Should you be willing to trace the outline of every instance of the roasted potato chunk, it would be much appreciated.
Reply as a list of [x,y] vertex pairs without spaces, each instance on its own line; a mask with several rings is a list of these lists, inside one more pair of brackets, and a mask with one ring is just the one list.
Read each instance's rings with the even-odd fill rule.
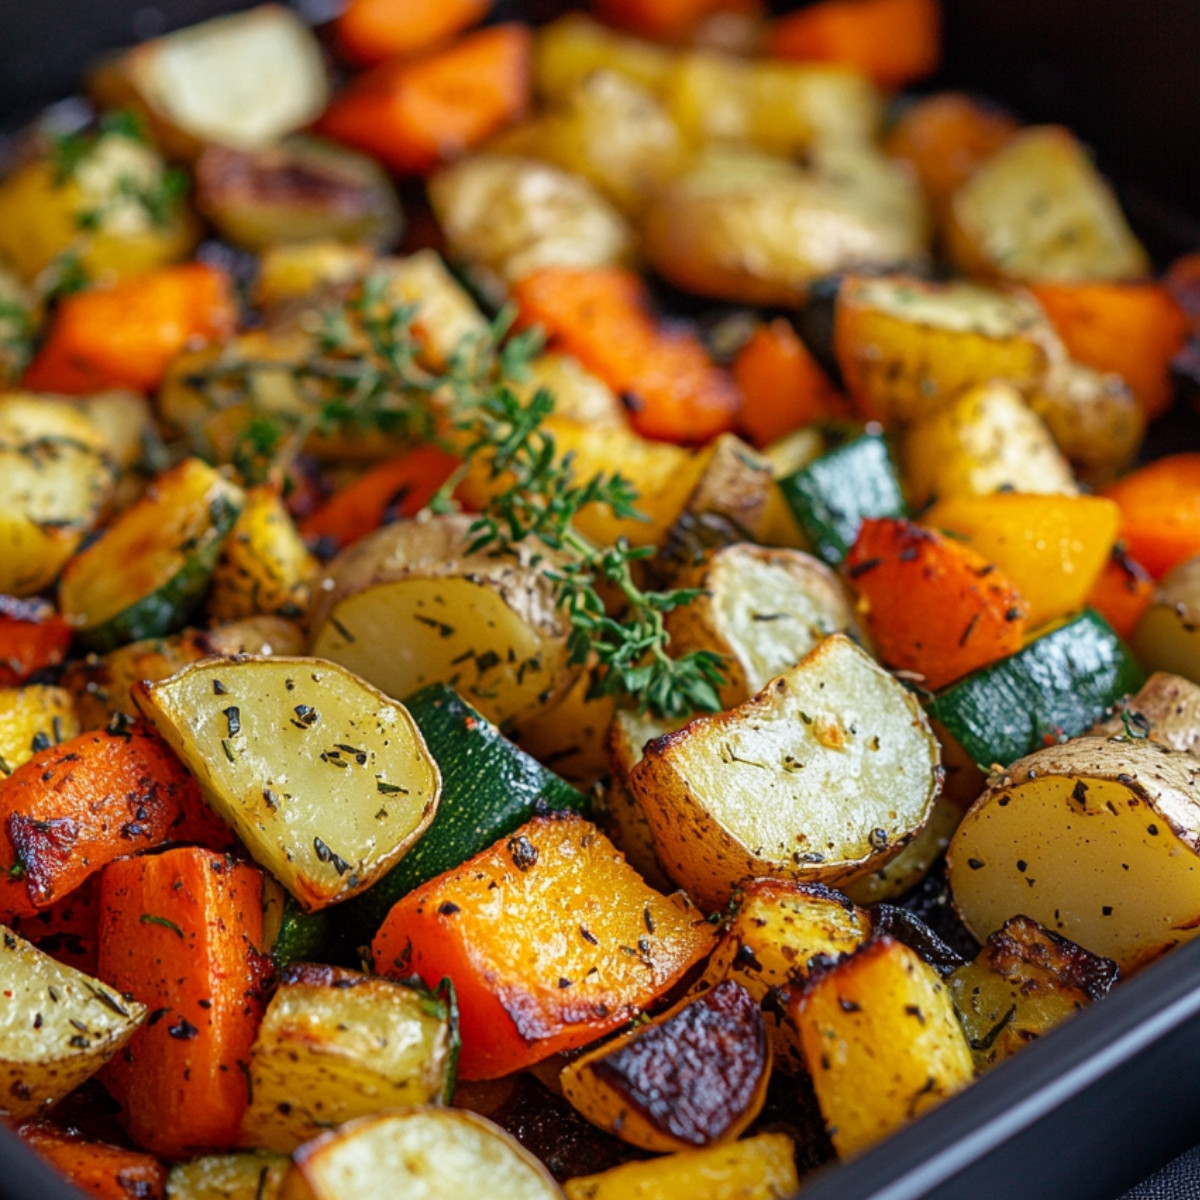
[[172,1167],[166,1182],[166,1200],[279,1200],[284,1178],[290,1166],[290,1159],[282,1155],[266,1153],[237,1153],[206,1156]]
[[761,1111],[770,1074],[770,1048],[757,1002],[739,983],[728,978],[645,1026],[638,1027],[569,1064],[560,1078],[565,1098],[589,1120],[626,1141],[649,1150],[665,1152],[706,1147],[735,1140]]
[[136,685],[135,702],[199,781],[211,806],[237,833],[248,849],[289,891],[306,911],[317,910],[364,890],[396,863],[432,821],[440,796],[441,776],[409,711],[336,664],[302,658],[247,658],[200,661],[162,683]]
[[251,1100],[242,1122],[241,1141],[244,1145],[289,1153],[324,1129],[387,1109],[441,1102],[452,1084],[453,1042],[449,1005],[396,982],[336,968],[298,965],[288,969],[267,1008],[253,1046],[249,1068]]
[[415,1108],[358,1119],[299,1147],[280,1200],[385,1200],[400,1193],[418,1194],[426,1200],[460,1200],[465,1195],[484,1195],[499,1200],[562,1200],[563,1193],[541,1163],[505,1132],[483,1118],[462,1110]]
[[811,282],[831,273],[865,267],[893,268],[922,262],[926,249],[926,217],[922,198],[907,174],[872,149],[839,147],[818,152],[812,169],[803,169],[783,159],[735,148],[708,150],[696,166],[665,185],[649,202],[640,219],[646,257],[653,267],[676,286],[705,295],[752,304],[792,305],[805,299]]
[[1012,137],[969,177],[951,198],[947,238],[950,250],[958,265],[969,274],[1023,282],[1137,279],[1147,273],[1150,264],[1146,253],[1128,227],[1110,187],[1100,177],[1079,141],[1062,126],[1030,127]]
[[972,1082],[974,1072],[970,1051],[946,987],[934,970],[906,945],[882,936],[812,977],[789,1006],[832,1142],[843,1159],[859,1152]]
[[703,649],[722,655],[726,682],[719,691],[723,707],[731,708],[748,700],[772,679],[798,664],[821,640],[835,632],[855,634],[856,626],[851,601],[840,579],[824,564],[804,552],[739,543],[711,551],[700,564],[680,572],[675,581],[678,587],[700,589],[695,600],[667,615],[666,626],[676,655]]
[[81,732],[71,693],[64,688],[45,685],[27,685],[19,688],[0,688],[0,777],[6,776],[27,761],[42,747],[69,740]]
[[450,255],[469,264],[499,296],[505,295],[507,288],[538,268],[554,266],[591,267],[624,264],[633,257],[632,232],[622,217],[588,181],[536,159],[480,152],[441,169],[429,182],[429,199],[446,236]]
[[1200,765],[1192,757],[1148,741],[1085,737],[1035,752],[992,778],[952,839],[948,857],[948,877],[958,912],[976,937],[985,937],[1021,913],[1097,954],[1113,959],[1126,975],[1200,932],[1200,870],[1197,866],[1200,823]]
[[715,905],[727,901],[740,881],[754,876],[835,883],[864,875],[894,857],[924,825],[941,779],[938,746],[914,698],[848,638],[835,633],[751,700],[729,712],[697,718],[677,732],[650,742],[628,781],[647,816],[660,862],[676,883]]
[[820,962],[853,952],[870,935],[870,916],[841,894],[819,884],[803,884],[761,879],[748,883],[742,892],[728,924],[695,989],[708,989],[729,978],[744,987],[762,1009],[775,1065],[788,1074],[803,1074],[804,1066],[797,1031],[782,1004],[773,1002],[772,991],[790,984],[798,986]]
[[313,122],[327,105],[330,90],[321,49],[305,20],[280,4],[268,3],[246,11],[196,24],[120,52],[100,64],[89,82],[92,93],[102,107],[134,107],[145,115],[159,144],[174,156],[193,159],[204,145],[213,143],[247,151],[265,147]]
[[1016,916],[992,933],[976,958],[951,974],[946,981],[979,1070],[984,1070],[1005,1059],[1082,1008],[1106,995],[1117,980],[1118,966],[1049,931],[1028,917]]
[[1112,717],[1089,731],[1091,736],[1106,736],[1117,739],[1144,734],[1150,740],[1200,759],[1200,686],[1184,677],[1164,672],[1155,672],[1138,692],[1129,698]]
[[566,624],[555,606],[552,585],[545,575],[546,555],[535,565],[528,545],[504,556],[466,553],[470,516],[395,523],[367,536],[333,561],[319,590],[311,622],[311,653],[339,663],[394,697],[408,696],[432,682],[445,682],[493,722],[500,723],[546,704],[568,688],[573,677],[567,665]]
[[7,929],[0,926],[0,977],[6,981],[0,1000],[0,1116],[19,1119],[44,1111],[97,1071],[127,1042],[146,1016],[145,1006],[122,996],[99,981],[53,959]]
[[240,151],[221,145],[207,147],[195,164],[196,205],[227,239],[254,252],[273,245],[331,239],[386,248],[398,241],[403,229],[403,216],[396,193],[386,174],[376,161],[346,148],[311,137],[297,137],[253,151]]
[[1152,604],[1143,615],[1134,632],[1133,645],[1139,660],[1149,670],[1175,673],[1195,683],[1200,683],[1200,555],[1172,569],[1160,582]]

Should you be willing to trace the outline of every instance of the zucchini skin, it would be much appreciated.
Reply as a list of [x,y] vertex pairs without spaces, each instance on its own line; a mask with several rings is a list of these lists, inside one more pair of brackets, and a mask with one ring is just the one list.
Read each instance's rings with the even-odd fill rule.
[[993,764],[1005,766],[1043,746],[1047,737],[1076,737],[1092,726],[1120,697],[1137,691],[1145,681],[1144,673],[1126,646],[1099,613],[1089,610],[1032,642],[1017,653],[965,677],[936,695],[928,706],[929,715],[941,723],[985,772]]
[[371,940],[395,902],[429,879],[455,868],[540,813],[569,811],[587,815],[590,809],[589,797],[565,782],[519,748],[444,683],[434,683],[404,701],[442,774],[442,798],[433,822],[405,857],[374,885],[339,908],[345,931],[363,942]]
[[812,545],[814,554],[830,566],[839,567],[856,540],[862,521],[870,517],[904,517],[908,515],[898,475],[884,438],[876,433],[863,433],[827,452],[793,473],[778,480],[778,487],[800,527]]
[[183,567],[159,587],[97,626],[79,631],[77,635],[82,645],[95,653],[105,654],[131,642],[167,635],[184,628],[192,614],[204,599],[226,538],[231,533],[243,506],[227,495],[219,495],[209,505],[210,525]]

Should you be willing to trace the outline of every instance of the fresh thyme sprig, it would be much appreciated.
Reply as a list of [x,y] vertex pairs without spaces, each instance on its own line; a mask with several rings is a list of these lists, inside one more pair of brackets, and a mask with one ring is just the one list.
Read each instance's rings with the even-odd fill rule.
[[[561,453],[545,422],[555,403],[543,388],[525,399],[517,391],[542,343],[536,330],[511,334],[511,314],[502,313],[482,335],[463,339],[439,370],[426,365],[415,329],[416,307],[391,303],[385,273],[370,276],[348,300],[321,316],[314,355],[298,362],[245,361],[213,364],[187,381],[196,387],[231,387],[238,398],[250,401],[252,415],[234,452],[234,464],[249,478],[256,477],[282,448],[297,446],[310,432],[379,431],[411,441],[441,443],[462,459],[459,468],[429,504],[435,512],[453,509],[453,492],[468,472],[483,471],[491,484],[489,497],[470,528],[469,553],[506,553],[521,544],[539,544],[555,552],[546,572],[569,623],[568,650],[572,664],[593,663],[592,695],[628,696],[643,710],[669,719],[721,708],[717,690],[724,679],[719,656],[703,650],[672,659],[663,616],[696,597],[697,590],[644,591],[637,582],[634,563],[653,554],[653,547],[632,547],[622,538],[613,546],[594,546],[574,525],[582,508],[604,506],[619,520],[638,519],[636,489],[618,474],[577,478],[572,454]],[[255,373],[286,371],[303,403],[277,412],[255,407]],[[597,588],[604,582],[624,601],[619,617],[610,615]]]

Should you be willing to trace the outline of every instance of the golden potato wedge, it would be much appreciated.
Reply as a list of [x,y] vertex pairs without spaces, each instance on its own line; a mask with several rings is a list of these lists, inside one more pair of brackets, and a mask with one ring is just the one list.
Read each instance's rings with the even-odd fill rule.
[[981,940],[1020,913],[1097,954],[1114,960],[1127,975],[1200,931],[1200,766],[1194,758],[1149,741],[1083,737],[1033,753],[995,777],[969,811],[950,844],[947,874],[956,907],[970,930]]
[[903,170],[871,148],[838,146],[818,152],[810,169],[742,148],[712,148],[690,169],[664,185],[647,204],[640,218],[645,254],[651,265],[669,281],[687,290],[723,299],[754,304],[791,305],[803,301],[813,280],[831,273],[867,267],[894,268],[921,263],[927,250],[927,219],[920,191]]
[[1148,670],[1175,673],[1195,683],[1200,683],[1200,555],[1184,562],[1167,573],[1160,582],[1151,605],[1143,615],[1134,631],[1132,644],[1140,663]]
[[106,433],[73,403],[25,393],[11,393],[0,397],[0,592],[18,596],[33,595],[50,584],[103,512],[113,494],[116,473]]
[[523,398],[530,397],[538,388],[545,388],[554,398],[554,415],[595,428],[602,427],[627,429],[629,425],[627,414],[618,396],[600,379],[585,368],[572,356],[556,352],[540,354],[530,363],[527,378],[517,383],[514,389]]
[[617,31],[581,13],[569,13],[539,29],[536,37],[533,67],[535,89],[543,99],[553,102],[566,99],[580,83],[599,71],[614,72],[657,94],[665,88],[675,56],[672,50]]
[[90,91],[102,107],[133,107],[145,115],[159,144],[173,156],[192,159],[205,144],[212,143],[248,150],[266,147],[313,122],[327,105],[330,90],[320,46],[305,20],[281,4],[268,3],[238,14],[214,18],[119,52],[100,64],[89,81]]
[[1148,739],[1200,759],[1200,686],[1181,676],[1159,671],[1153,673],[1141,689],[1124,703],[1112,717],[1088,731],[1090,736],[1105,736],[1118,739],[1143,733]]
[[72,694],[62,687],[43,685],[27,685],[19,688],[0,688],[0,777],[6,776],[32,757],[40,748],[69,740],[80,732],[80,722],[75,710]]
[[1074,135],[1060,126],[1030,127],[1016,134],[972,174],[951,198],[947,234],[948,247],[957,264],[968,274],[1024,282],[1046,281],[1129,280],[1146,275],[1150,266],[1147,254],[1128,227],[1113,194]]
[[298,965],[288,968],[267,1008],[251,1050],[249,1073],[251,1100],[241,1123],[241,1144],[288,1153],[329,1127],[386,1109],[440,1103],[453,1083],[454,1039],[449,1006],[400,983],[338,968]]
[[469,265],[486,287],[502,300],[511,286],[536,269],[553,266],[592,267],[628,264],[633,258],[633,233],[623,217],[588,180],[533,158],[477,152],[443,168],[428,181],[429,200],[446,238],[449,255]]
[[100,1069],[127,1042],[146,1016],[146,1007],[113,991],[105,984],[59,962],[0,925],[0,976],[5,982],[0,998],[0,1116],[21,1119],[44,1111]]
[[218,621],[232,621],[259,615],[276,615],[292,618],[301,618],[309,604],[313,579],[319,570],[317,560],[310,554],[276,487],[262,484],[246,491],[244,504],[214,568],[207,606],[210,617]]
[[376,261],[370,247],[364,244],[323,239],[267,246],[259,257],[259,268],[253,291],[254,302],[260,307],[269,309],[306,297],[313,297],[325,287],[349,284],[361,279],[369,273]]
[[537,563],[533,547],[523,544],[505,556],[466,553],[472,519],[465,515],[395,523],[367,536],[333,561],[318,589],[310,623],[312,654],[341,664],[393,697],[406,697],[432,682],[446,682],[486,717],[498,724],[549,703],[569,687],[575,675],[567,664],[566,623],[555,605],[553,586],[544,573],[552,554],[543,547]]
[[909,504],[916,511],[937,499],[966,495],[984,495],[1003,490],[1023,492],[1076,494],[1078,489],[1068,463],[1047,426],[1013,385],[1002,382],[983,382],[970,387],[958,397],[912,426],[903,438],[901,459]]
[[285,1155],[265,1153],[235,1153],[204,1156],[172,1167],[166,1182],[166,1200],[278,1200],[291,1161]]
[[762,1110],[770,1075],[771,1053],[758,1003],[738,982],[728,978],[648,1023],[637,1027],[568,1064],[560,1076],[563,1095],[587,1120],[635,1146],[659,1152],[704,1148],[736,1140]]
[[810,978],[789,1007],[834,1148],[843,1159],[863,1150],[972,1082],[974,1072],[970,1051],[946,987],[935,971],[906,945],[883,936]]
[[563,1193],[543,1165],[508,1134],[486,1119],[461,1109],[412,1108],[355,1120],[300,1147],[284,1183],[281,1200],[386,1200],[399,1194],[423,1200],[460,1200],[465,1196],[485,1196],[499,1200],[563,1200]]
[[442,778],[409,711],[339,665],[306,658],[244,657],[197,662],[162,683],[140,682],[133,691],[137,705],[198,780],[212,808],[234,829],[252,856],[282,883],[306,911],[315,911],[366,889],[398,861],[432,821],[440,798]]
[[723,934],[694,990],[706,990],[729,978],[742,985],[762,1009],[775,1067],[788,1074],[803,1074],[805,1067],[796,1028],[783,1005],[772,1001],[771,992],[786,985],[799,985],[821,961],[853,952],[866,940],[870,931],[870,916],[840,893],[819,884],[804,884],[761,879],[746,884]]
[[799,1185],[792,1139],[783,1133],[763,1133],[734,1143],[702,1150],[685,1151],[641,1162],[626,1163],[602,1173],[569,1180],[565,1186],[567,1200],[675,1200],[703,1196],[708,1200],[784,1200],[794,1194]]
[[849,276],[840,285],[836,303],[834,350],[848,389],[864,416],[898,426],[910,425],[942,409],[969,386],[1001,379],[1028,395],[1044,378],[1056,340],[1044,314],[1032,298],[961,281],[930,283],[908,275],[876,278]]
[[1107,994],[1117,980],[1117,965],[1046,929],[1028,917],[1016,915],[990,936],[976,958],[953,972],[946,981],[979,1070],[985,1070],[1013,1054],[1095,1000]]
[[714,905],[726,903],[741,880],[758,877],[841,883],[871,872],[899,853],[924,825],[940,783],[939,748],[915,699],[848,638],[834,633],[751,700],[729,712],[697,718],[680,730],[650,743],[628,780],[648,819],[660,861],[674,882]]
[[732,708],[759,692],[769,681],[798,664],[822,639],[835,632],[857,634],[852,602],[841,580],[823,563],[802,551],[769,548],[741,542],[708,552],[701,564],[682,570],[675,580],[678,587],[701,589],[696,599],[666,615],[673,653],[681,655],[694,650],[709,650],[722,656],[725,681],[719,692],[723,707]]

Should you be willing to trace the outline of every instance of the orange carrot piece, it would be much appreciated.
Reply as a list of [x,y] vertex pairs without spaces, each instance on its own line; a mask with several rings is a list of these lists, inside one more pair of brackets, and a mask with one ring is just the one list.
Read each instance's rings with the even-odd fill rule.
[[99,977],[120,991],[128,992],[151,1009],[147,1021],[105,1069],[105,1084],[123,1107],[123,1119],[133,1140],[170,1159],[234,1145],[247,1103],[246,1067],[263,1010],[261,987],[264,968],[258,950],[262,940],[262,871],[198,848],[184,847],[109,864],[101,878]]
[[99,902],[98,876],[91,876],[70,893],[50,906],[31,915],[15,917],[10,924],[13,931],[58,961],[94,976],[97,970]]
[[653,320],[645,287],[634,273],[620,268],[549,268],[533,271],[514,286],[513,294],[523,325],[541,325],[552,344],[575,357],[623,397],[636,431],[644,437],[682,443],[701,443],[733,427],[741,399],[731,377],[713,363],[698,337],[686,331],[661,327]]
[[758,327],[736,356],[731,368],[732,377],[743,398],[738,421],[741,433],[756,446],[762,447],[791,432],[817,420],[843,413],[845,405],[835,388],[788,321],[778,318]]
[[0,783],[0,923],[33,913],[67,895],[108,862],[161,845],[170,835],[184,803],[202,805],[197,783],[149,726],[133,723],[117,732],[92,731],[39,752]]
[[1184,344],[1188,329],[1188,319],[1167,288],[1154,282],[1138,283],[1087,282],[1034,284],[1031,288],[1073,358],[1100,371],[1117,373],[1130,385],[1148,420],[1159,416],[1169,407],[1174,394],[1169,365]]
[[14,1131],[20,1140],[85,1194],[103,1200],[163,1200],[168,1170],[152,1155],[105,1143],[88,1140],[73,1129],[58,1127],[39,1120],[21,1123]]
[[1130,638],[1139,620],[1152,602],[1155,590],[1153,581],[1144,567],[1118,546],[1114,549],[1109,561],[1096,581],[1086,601],[1087,606],[1098,611],[1121,638]]
[[332,103],[316,125],[319,133],[373,155],[398,172],[421,174],[462,153],[524,114],[529,105],[531,82],[531,33],[525,25],[510,23],[481,30],[448,47],[415,59],[385,62],[354,80]]
[[968,546],[902,519],[884,518],[865,520],[845,565],[847,577],[859,594],[865,620],[882,660],[891,667],[921,673],[928,688],[936,691],[964,675],[1018,651],[1022,645],[1026,628],[1027,606],[1011,582],[1001,572]]
[[371,947],[377,971],[401,977],[416,973],[433,987],[445,976],[453,980],[458,998],[462,1044],[460,1076],[466,1079],[493,1078],[518,1070],[558,1052],[584,1045],[612,1030],[660,997],[712,948],[715,928],[679,896],[667,898],[649,888],[594,825],[576,815],[538,817],[458,868],[429,881],[394,905]]
[[0,594],[0,687],[19,686],[37,672],[62,663],[72,636],[71,627],[50,602],[36,598],[22,599]]
[[208,264],[194,262],[151,271],[124,280],[111,287],[88,290],[65,298],[57,309],[46,340],[24,375],[23,386],[34,391],[81,395],[119,386],[147,392],[157,388],[171,359],[193,340],[226,337],[233,332],[238,316],[229,275]]
[[945,208],[954,193],[983,163],[1006,144],[1019,130],[1018,122],[1003,111],[960,93],[939,93],[917,101],[903,112],[886,142],[887,153],[911,164],[923,188],[937,209]]
[[359,65],[371,66],[390,58],[417,54],[429,49],[470,27],[484,18],[492,6],[492,0],[351,0],[334,22],[333,29],[338,45],[346,56]]
[[341,551],[380,526],[396,519],[412,517],[429,502],[461,461],[440,448],[431,445],[420,447],[378,465],[337,493],[300,522],[299,529],[303,537],[310,542],[320,541],[332,551]]
[[760,15],[764,8],[762,0],[592,0],[591,9],[600,20],[652,39],[676,39],[686,34],[703,19],[718,12],[732,11]]
[[1121,514],[1119,535],[1129,553],[1155,578],[1160,578],[1175,566],[1200,553],[1200,453],[1185,453],[1162,458],[1135,471],[1107,489],[1104,494],[1116,502]]
[[885,88],[897,88],[933,73],[940,61],[941,17],[939,0],[822,0],[776,21],[769,39],[769,53],[776,57],[841,63],[859,69]]

